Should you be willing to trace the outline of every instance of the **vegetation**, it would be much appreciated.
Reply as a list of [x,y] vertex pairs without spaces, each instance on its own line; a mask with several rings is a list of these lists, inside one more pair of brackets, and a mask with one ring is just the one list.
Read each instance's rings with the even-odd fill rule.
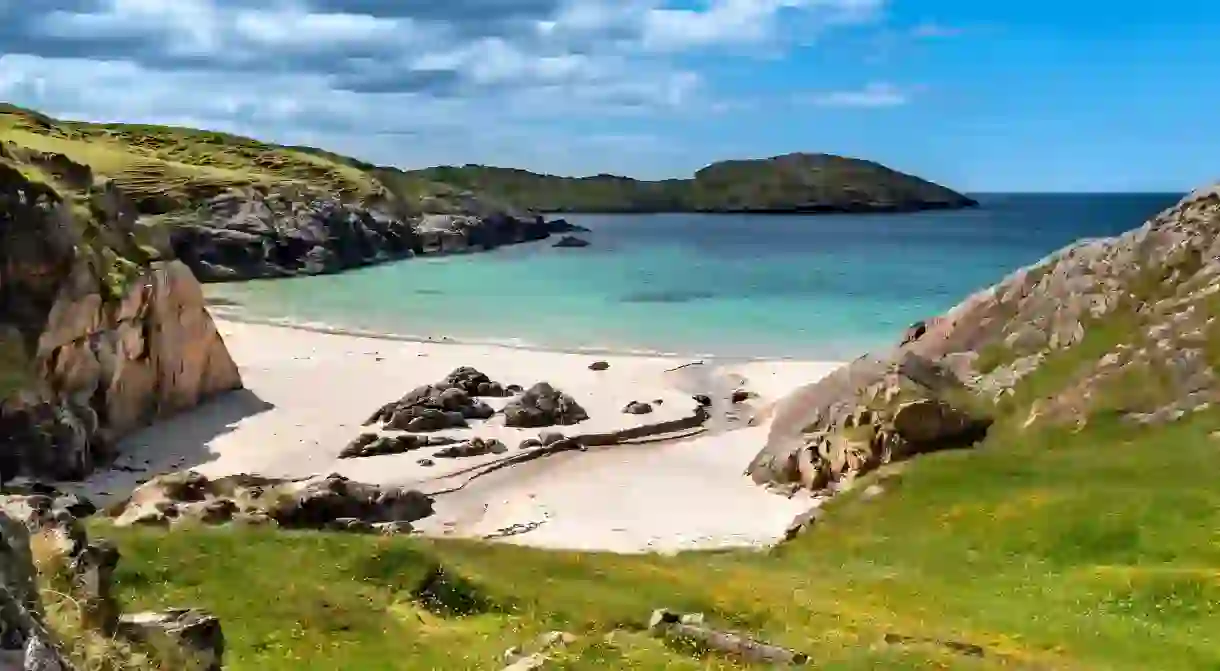
[[974,202],[945,188],[868,161],[823,154],[792,154],[757,160],[738,160],[716,163],[698,171],[692,179],[645,181],[610,175],[576,178],[541,175],[522,170],[470,165],[462,167],[436,167],[410,173],[434,182],[453,185],[537,211],[657,212],[676,211],[833,212],[864,210],[900,210],[967,206]]
[[868,161],[818,154],[793,154],[762,160],[725,161],[706,167],[690,179],[645,181],[610,175],[576,178],[542,175],[515,169],[473,166],[404,170],[376,165],[316,148],[276,145],[225,133],[167,126],[89,123],[54,119],[36,112],[0,103],[0,139],[39,151],[62,154],[91,167],[97,175],[114,179],[133,196],[145,214],[171,214],[190,210],[204,199],[231,188],[294,187],[337,195],[346,199],[391,201],[407,213],[468,211],[471,194],[494,206],[541,211],[628,212],[687,211],[805,211],[904,210],[968,205],[973,202],[952,191]]
[[[1100,398],[1085,429],[1022,425],[1034,401],[1067,386],[1105,352],[1126,326],[1126,314],[1091,325],[1086,341],[1053,356],[1006,398],[989,438],[975,450],[933,454],[865,479],[883,478],[884,494],[869,499],[850,492],[834,500],[816,530],[767,553],[737,551],[660,557],[540,551],[504,545],[261,530],[124,531],[98,525],[94,532],[114,538],[125,554],[117,582],[133,608],[196,602],[214,610],[224,621],[232,669],[491,669],[504,649],[556,628],[582,637],[554,659],[555,669],[738,669],[733,660],[653,639],[642,630],[654,607],[704,612],[711,621],[808,652],[823,669],[927,668],[1198,669],[1220,666],[1220,641],[1211,630],[1220,605],[1220,495],[1212,475],[1220,463],[1220,410],[1213,408],[1164,427],[1139,427],[1119,419]],[[417,592],[422,579],[436,566],[445,567],[449,588],[426,600]]]

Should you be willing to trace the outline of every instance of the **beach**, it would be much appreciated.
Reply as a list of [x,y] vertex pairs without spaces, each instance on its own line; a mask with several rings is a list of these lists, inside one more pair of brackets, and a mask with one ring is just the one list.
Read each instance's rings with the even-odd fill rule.
[[[765,545],[777,540],[793,517],[811,507],[808,499],[777,496],[750,482],[742,472],[766,438],[765,407],[785,394],[834,370],[836,362],[775,360],[739,361],[710,366],[693,359],[661,356],[592,354],[484,345],[390,339],[220,319],[217,325],[241,370],[245,387],[135,434],[123,442],[115,467],[97,473],[79,487],[102,505],[119,500],[142,481],[157,474],[191,468],[211,477],[243,473],[286,478],[337,473],[358,481],[415,488],[436,496],[436,514],[415,524],[426,535],[499,539],[539,547],[629,552]],[[501,417],[438,433],[455,439],[495,438],[509,447],[506,453],[421,462],[424,452],[341,459],[338,454],[359,434],[376,429],[362,425],[374,411],[418,386],[437,382],[459,366],[472,366],[497,381],[526,387],[543,380],[576,399],[591,417],[573,426],[553,427],[572,437],[630,435],[634,440],[548,456],[517,448],[523,439],[539,436],[539,430],[505,427]],[[738,405],[716,398],[707,421],[695,421],[702,409],[692,396],[710,386],[724,396],[740,388],[752,396]],[[650,403],[653,413],[628,415],[623,408],[635,400]],[[499,409],[509,399],[483,399]],[[605,370],[590,370],[593,361],[606,362]]]

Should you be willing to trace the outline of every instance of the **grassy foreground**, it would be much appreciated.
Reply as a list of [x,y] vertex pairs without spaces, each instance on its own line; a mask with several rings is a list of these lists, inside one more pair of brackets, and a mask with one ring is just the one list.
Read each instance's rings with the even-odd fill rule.
[[[228,669],[496,669],[503,651],[549,629],[563,629],[582,637],[548,669],[732,669],[735,662],[647,637],[642,627],[655,606],[704,612],[711,622],[759,633],[767,639],[809,652],[818,669],[1220,669],[1220,492],[1214,476],[1220,463],[1220,413],[1208,410],[1167,428],[1141,430],[1098,421],[1081,433],[1045,428],[1036,433],[998,432],[976,451],[938,454],[916,460],[886,480],[882,496],[866,500],[852,493],[837,499],[815,531],[772,552],[692,553],[670,558],[548,552],[499,545],[252,530],[124,531],[97,525],[93,533],[114,538],[124,552],[117,581],[128,608],[193,604],[210,608],[222,618],[228,643]],[[451,575],[443,609],[411,594],[437,562]],[[948,644],[981,646],[981,651],[955,652]],[[884,643],[886,636],[910,637],[907,643]]]

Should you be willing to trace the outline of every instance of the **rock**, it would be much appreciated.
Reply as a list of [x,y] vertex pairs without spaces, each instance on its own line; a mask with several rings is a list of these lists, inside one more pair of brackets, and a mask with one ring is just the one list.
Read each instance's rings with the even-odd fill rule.
[[731,396],[731,403],[736,404],[744,402],[753,396],[749,391],[738,389],[733,392]]
[[700,407],[709,407],[713,404],[710,396],[703,394],[697,394],[692,397],[697,402]]
[[588,366],[589,370],[596,371],[602,371],[607,370],[610,366],[609,362],[603,361],[595,361]]
[[521,441],[518,449],[522,450],[531,449],[535,449],[543,446],[543,442],[538,438],[528,438]]
[[219,620],[204,611],[193,609],[175,609],[162,612],[142,612],[122,616],[119,625],[120,632],[123,636],[146,644],[177,657],[172,668],[194,671],[221,671],[225,645],[223,632]]
[[544,431],[539,434],[539,439],[542,446],[548,446],[565,439],[564,433],[557,431]]
[[863,357],[782,401],[775,410],[767,445],[746,471],[760,484],[799,482],[803,487],[818,490],[840,484],[892,460],[904,459],[919,453],[965,446],[980,440],[991,422],[970,402],[978,397],[949,370],[917,355],[907,354],[892,364]]
[[564,235],[552,246],[558,248],[580,248],[589,246],[591,244],[586,240],[574,236]]
[[623,412],[627,414],[639,415],[648,414],[654,411],[650,404],[645,402],[633,401],[624,408]]
[[281,527],[320,529],[339,527],[355,530],[352,524],[335,520],[356,520],[369,524],[391,521],[414,521],[432,515],[432,498],[418,491],[360,483],[335,474],[296,480],[287,480],[248,475],[237,475],[211,480],[197,473],[187,472],[160,476],[137,488],[128,499],[108,511],[118,527],[139,524],[172,525],[188,519],[207,524],[221,524],[231,521],[273,521]]
[[532,428],[560,425],[571,425],[588,419],[587,413],[572,397],[557,390],[548,383],[540,382],[509,402],[505,407],[503,412],[506,419],[506,425],[511,427]]
[[475,438],[466,443],[457,444],[436,452],[432,455],[437,458],[461,458],[479,456],[490,454],[501,454],[507,451],[507,447],[499,440]]
[[391,522],[385,522],[375,523],[371,525],[373,530],[383,535],[407,535],[412,533],[414,529],[411,523],[406,521],[393,521]]
[[905,345],[916,341],[927,332],[927,322],[923,321],[919,321],[911,325],[905,332],[901,341],[901,345]]
[[449,445],[459,441],[454,438],[438,436],[400,435],[394,435],[362,434],[345,448],[340,454],[338,458],[359,458],[383,455],[401,454],[426,447]]
[[[387,428],[415,432],[429,432],[468,426],[468,419],[485,420],[494,415],[494,410],[484,402],[473,400],[474,396],[490,396],[503,397],[509,393],[501,383],[492,381],[484,374],[471,367],[461,367],[451,372],[445,379],[435,384],[417,387],[397,401],[386,404],[373,413],[365,424],[384,422]],[[353,454],[359,449],[353,448]]]

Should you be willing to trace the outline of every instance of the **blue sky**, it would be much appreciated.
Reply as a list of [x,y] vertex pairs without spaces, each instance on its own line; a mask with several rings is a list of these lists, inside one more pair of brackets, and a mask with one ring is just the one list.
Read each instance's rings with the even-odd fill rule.
[[1219,13],[1203,0],[1152,3],[1088,0],[548,0],[172,0],[0,0],[0,98],[64,117],[204,126],[290,143],[306,143],[401,167],[477,162],[566,174],[616,173],[649,178],[683,176],[716,159],[821,150],[868,158],[968,191],[1185,190],[1220,178]]

